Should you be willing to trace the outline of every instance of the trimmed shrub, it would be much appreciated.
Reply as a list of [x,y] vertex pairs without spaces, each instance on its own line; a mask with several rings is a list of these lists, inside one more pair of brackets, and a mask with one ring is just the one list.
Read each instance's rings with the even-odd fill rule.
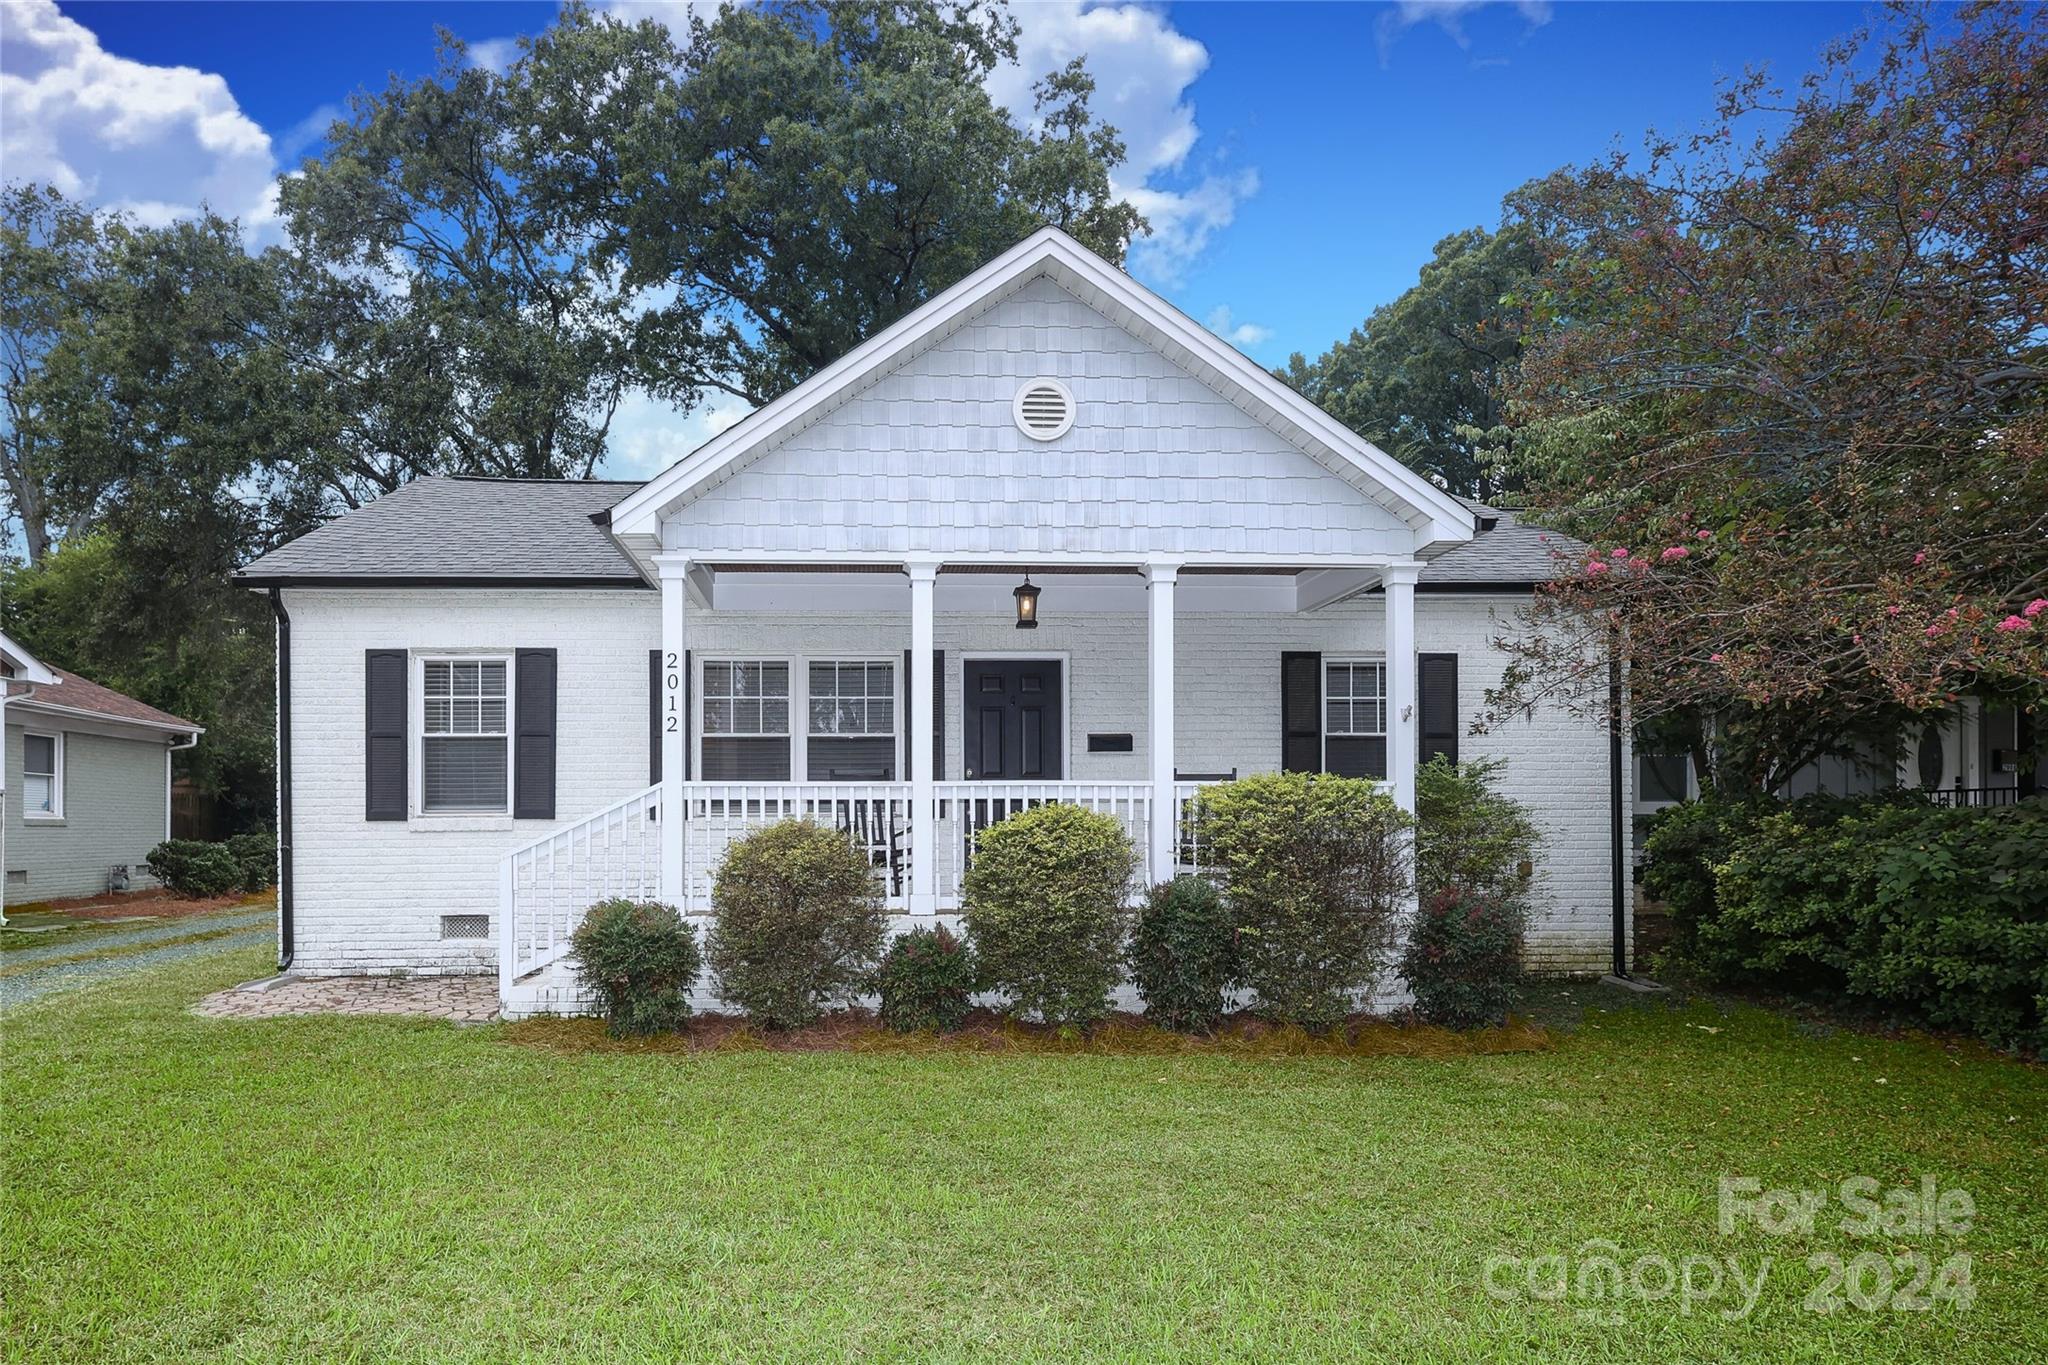
[[1500,760],[1487,760],[1456,764],[1439,755],[1417,769],[1417,821],[1414,845],[1414,871],[1417,891],[1424,901],[1452,889],[1479,893],[1518,905],[1526,900],[1528,884],[1520,869],[1537,858],[1541,835],[1524,806],[1495,789]]
[[620,898],[601,902],[591,908],[571,938],[580,982],[602,1002],[610,1033],[615,1036],[648,1035],[678,1029],[691,1012],[686,993],[696,980],[701,958],[694,933],[672,906]]
[[883,905],[873,868],[842,832],[812,821],[787,820],[756,830],[731,844],[715,878],[712,898],[714,919],[707,941],[707,957],[723,997],[769,1028],[791,1030],[814,1022],[827,1004],[845,997],[866,982],[880,952],[884,935]]
[[259,831],[234,835],[225,841],[225,846],[241,869],[243,890],[253,893],[265,890],[275,882],[276,876],[278,846],[275,837],[268,832]]
[[219,897],[240,888],[244,882],[244,869],[225,844],[187,840],[167,840],[155,846],[145,858],[145,866],[162,885],[177,895],[198,898]]
[[1187,1032],[1212,1032],[1225,1013],[1227,992],[1237,984],[1241,970],[1235,921],[1225,899],[1211,881],[1184,875],[1153,887],[1137,916],[1126,958],[1137,990],[1145,1002],[1148,1018],[1166,1027]]
[[1107,1015],[1128,918],[1125,900],[1138,863],[1130,842],[1116,819],[1075,806],[1050,804],[1029,808],[982,831],[963,886],[963,917],[987,983],[1008,993],[1016,1010],[1059,1026],[1085,1026]]
[[1732,964],[1712,962],[1701,941],[1702,926],[1711,924],[1716,914],[1715,867],[1726,861],[1736,842],[1781,804],[1763,798],[1739,799],[1707,797],[1665,808],[1651,817],[1644,843],[1643,890],[1648,897],[1664,902],[1672,920],[1672,955],[1712,974]]
[[1377,986],[1391,955],[1398,915],[1410,887],[1406,815],[1370,782],[1321,774],[1262,774],[1202,789],[1199,814],[1206,851],[1223,874],[1241,938],[1242,982],[1258,994],[1260,1010],[1273,1019],[1314,1029],[1332,1028],[1349,1014],[1354,994]]
[[1427,1022],[1458,1030],[1504,1023],[1522,973],[1521,964],[1526,915],[1518,902],[1487,892],[1450,885],[1424,898],[1399,967],[1414,996],[1416,1012]]
[[1733,848],[1717,872],[1718,914],[1702,926],[1702,938],[1723,974],[1804,991],[1838,992],[1879,1007],[1902,1010],[1939,1026],[1963,1029],[2000,1045],[2048,1051],[2048,802],[2038,798],[2010,808],[1952,809],[1889,800],[1851,803],[1824,822],[1795,807],[1764,819]]
[[882,1022],[899,1032],[928,1031],[950,1032],[961,1027],[970,1011],[977,982],[977,966],[968,945],[942,925],[934,929],[915,929],[897,936],[890,944],[875,975]]

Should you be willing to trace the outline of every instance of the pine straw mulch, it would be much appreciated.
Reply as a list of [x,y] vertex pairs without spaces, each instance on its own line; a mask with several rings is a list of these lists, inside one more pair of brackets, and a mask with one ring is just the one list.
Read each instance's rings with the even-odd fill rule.
[[1550,1032],[1528,1020],[1511,1016],[1504,1026],[1462,1033],[1401,1018],[1360,1013],[1329,1034],[1314,1034],[1297,1026],[1276,1025],[1249,1013],[1234,1014],[1211,1036],[1187,1036],[1145,1023],[1141,1015],[1118,1013],[1086,1032],[1019,1021],[989,1009],[975,1009],[962,1029],[952,1033],[898,1033],[882,1025],[869,1010],[854,1009],[830,1013],[808,1028],[782,1032],[759,1029],[741,1015],[697,1014],[678,1032],[642,1038],[613,1038],[596,1018],[539,1017],[506,1024],[501,1035],[507,1042],[555,1054],[686,1054],[748,1051],[912,1054],[946,1053],[1127,1056],[1218,1055],[1251,1058],[1331,1057],[1354,1058],[1391,1057],[1443,1058],[1545,1051],[1554,1044]]

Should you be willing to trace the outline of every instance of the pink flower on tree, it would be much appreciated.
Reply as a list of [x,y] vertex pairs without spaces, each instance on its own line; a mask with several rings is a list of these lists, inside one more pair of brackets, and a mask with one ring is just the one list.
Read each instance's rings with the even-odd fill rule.
[[1887,606],[1886,611],[1888,616],[1895,617],[1902,613],[1903,607],[1897,604]]
[[1926,559],[1926,551],[1920,551],[1915,554],[1912,563],[1916,566],[1923,564]]
[[1690,551],[1686,546],[1671,546],[1661,551],[1660,561],[1667,563],[1683,560],[1689,557]]
[[2002,632],[2012,632],[2031,628],[2032,623],[2028,618],[2015,614],[2007,617],[1997,624],[1996,629]]
[[1710,654],[1710,662],[1716,663],[1720,663],[1724,662],[1724,654],[1717,652]]
[[1585,573],[1589,576],[1599,576],[1607,573],[1609,569],[1609,564],[1595,559],[1585,566]]
[[2029,619],[2039,616],[2044,610],[2048,610],[2048,598],[2037,598],[2026,604],[2021,614]]
[[1624,547],[1618,547],[1610,551],[1609,559],[1616,560],[1624,560],[1628,558],[1628,550]]
[[1695,533],[1697,538],[1704,541],[1711,538],[1712,533],[1709,529],[1702,528]]

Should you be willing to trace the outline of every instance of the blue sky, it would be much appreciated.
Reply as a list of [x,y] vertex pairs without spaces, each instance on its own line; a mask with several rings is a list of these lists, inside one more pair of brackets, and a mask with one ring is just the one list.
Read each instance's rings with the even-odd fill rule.
[[[1649,127],[1684,132],[1711,117],[1715,80],[1762,63],[1789,81],[1812,66],[1824,44],[1872,17],[1864,4],[1638,4],[1510,3],[1094,5],[1058,0],[1017,5],[1025,66],[991,85],[1015,108],[1031,76],[1084,51],[1101,84],[1098,106],[1125,130],[1132,154],[1118,181],[1161,230],[1132,253],[1132,271],[1268,365],[1322,349],[1412,282],[1435,241],[1453,230],[1494,221],[1502,195],[1529,178],[1621,145],[1633,150]],[[279,171],[318,146],[318,131],[352,93],[431,71],[438,23],[498,61],[512,36],[544,27],[555,11],[549,3],[210,3],[0,3],[0,172],[58,181],[79,195],[158,218],[205,200],[263,230],[268,190]],[[625,415],[614,468],[636,474],[678,455],[737,413],[704,411],[681,425],[645,405]],[[682,7],[625,0],[611,7],[675,18]]]

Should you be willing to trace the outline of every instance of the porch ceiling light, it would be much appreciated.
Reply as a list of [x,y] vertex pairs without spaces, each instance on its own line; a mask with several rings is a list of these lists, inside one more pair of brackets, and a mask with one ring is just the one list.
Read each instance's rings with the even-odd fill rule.
[[1015,589],[1013,595],[1016,601],[1016,628],[1021,629],[1033,629],[1037,627],[1037,605],[1040,589],[1032,584],[1027,573],[1024,582]]

